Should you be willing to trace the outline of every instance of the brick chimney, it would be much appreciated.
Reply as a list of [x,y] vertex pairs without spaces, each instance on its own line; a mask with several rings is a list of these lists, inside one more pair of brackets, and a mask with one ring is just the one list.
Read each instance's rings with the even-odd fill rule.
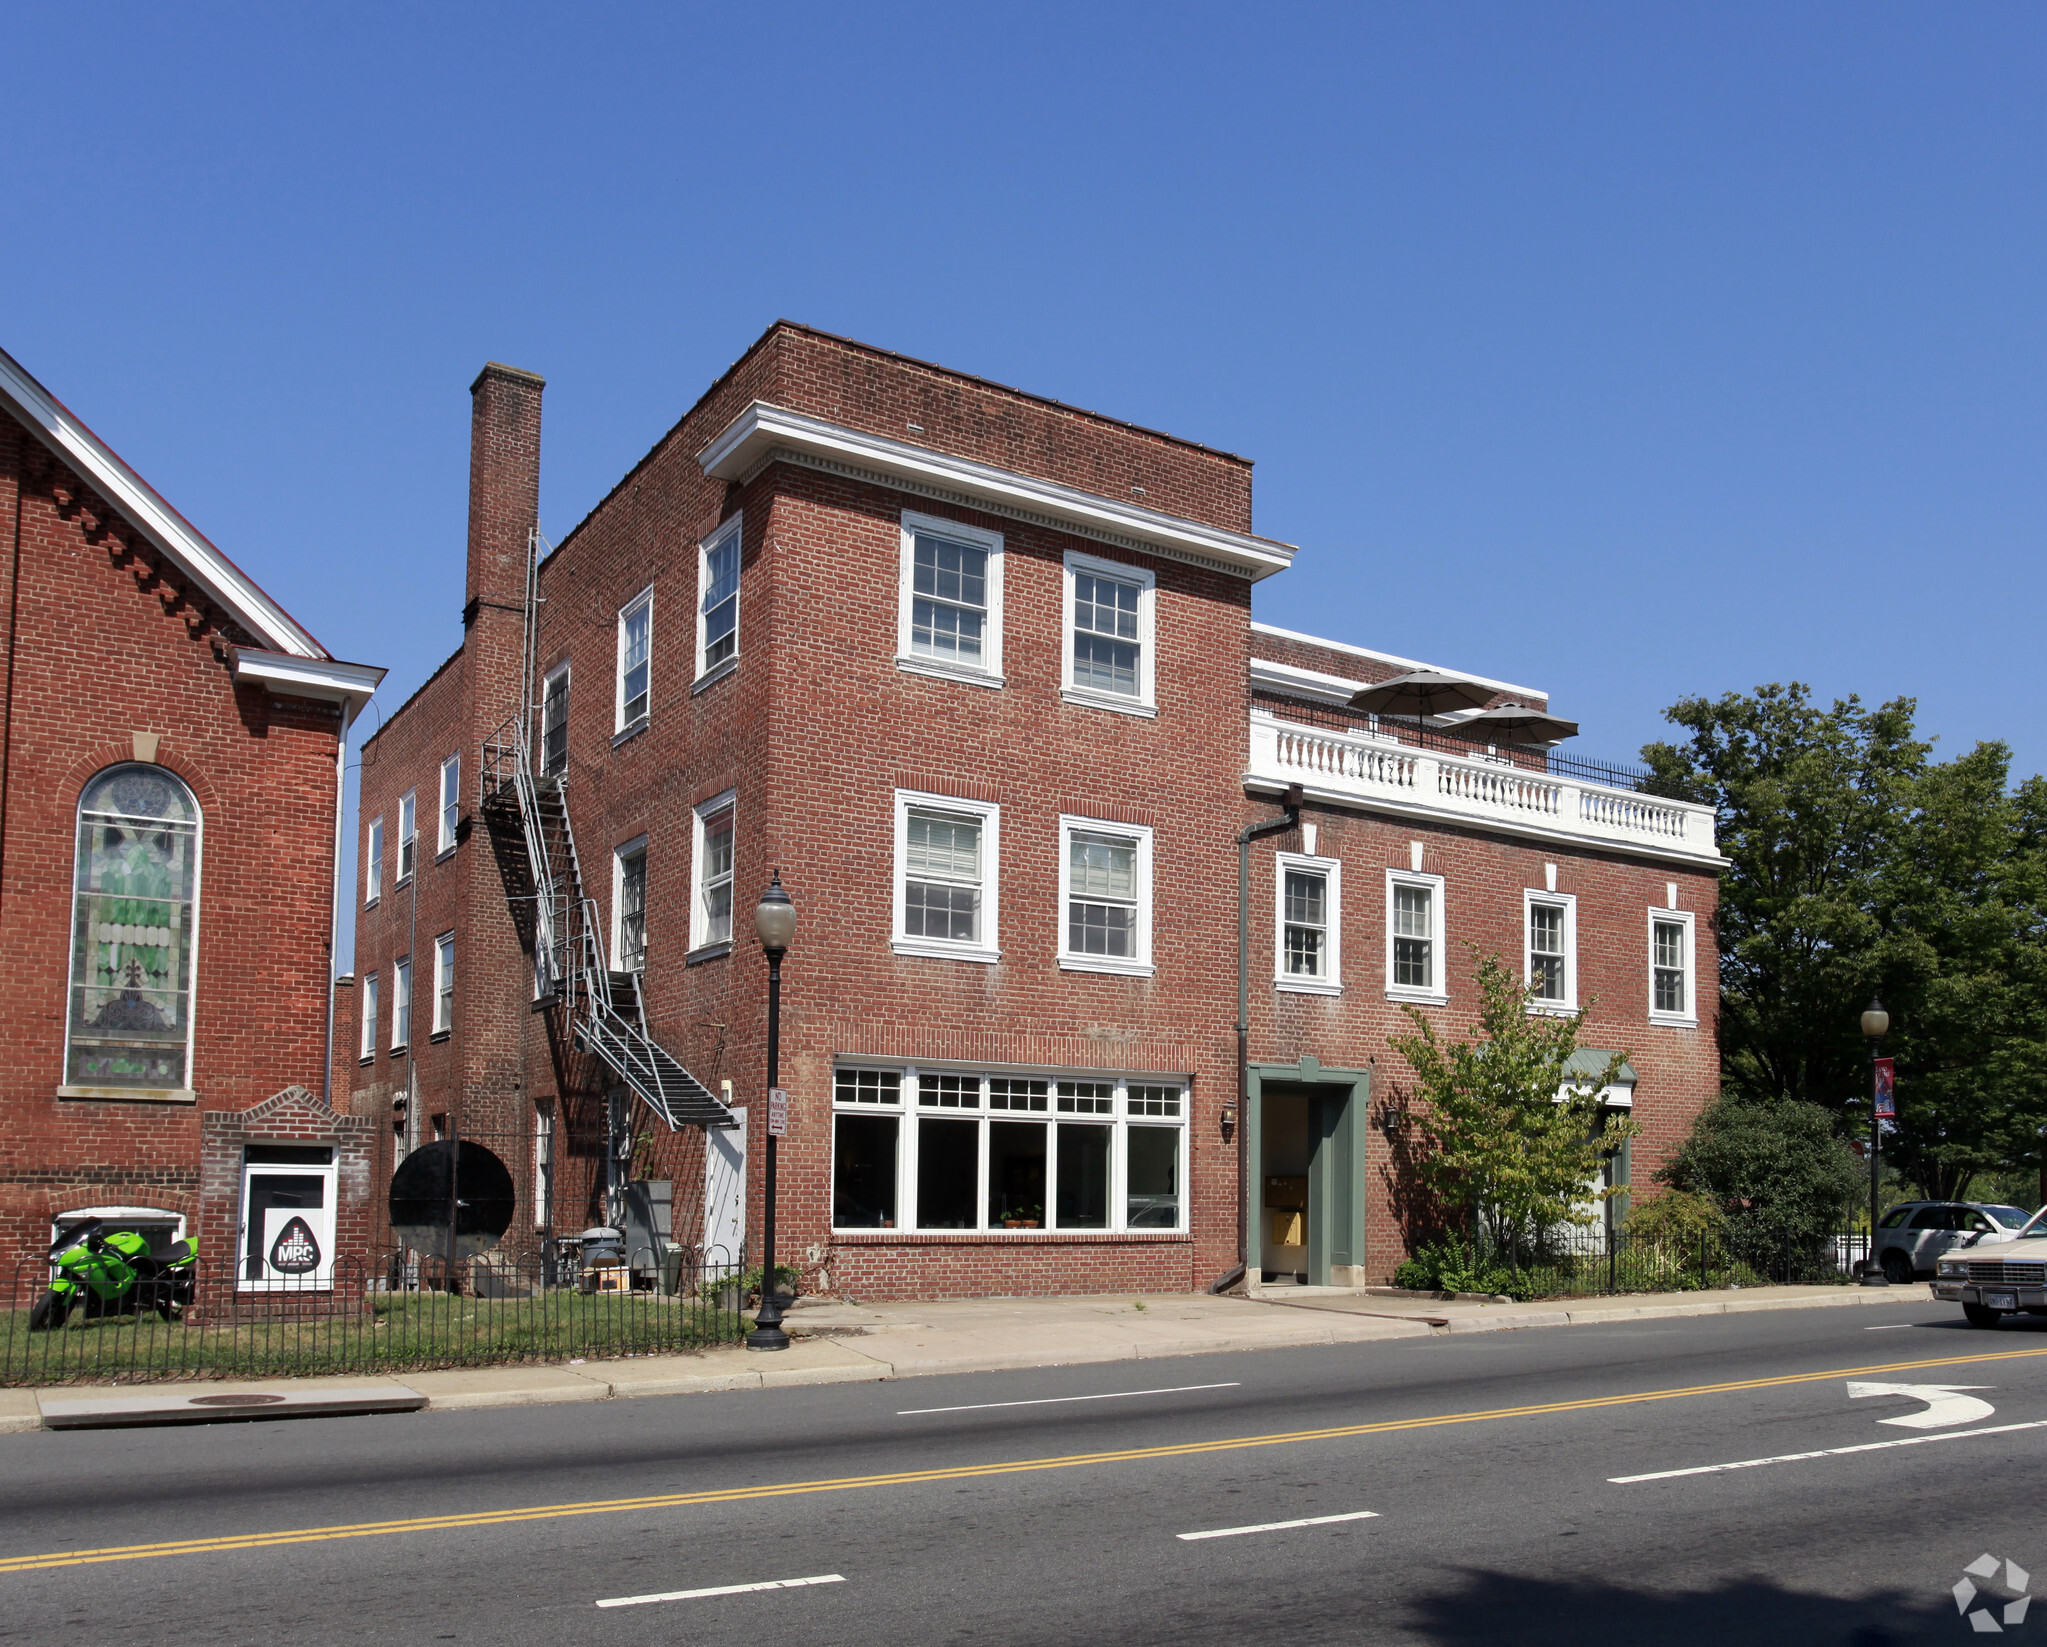
[[474,625],[479,606],[523,606],[529,531],[537,521],[542,393],[545,381],[536,374],[493,362],[485,366],[472,385],[472,436],[465,625]]

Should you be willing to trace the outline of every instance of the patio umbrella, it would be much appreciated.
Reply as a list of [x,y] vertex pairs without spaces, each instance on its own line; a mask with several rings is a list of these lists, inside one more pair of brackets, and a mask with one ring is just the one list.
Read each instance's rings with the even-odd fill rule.
[[1482,708],[1495,694],[1496,688],[1462,677],[1435,670],[1412,670],[1361,690],[1350,701],[1350,707],[1369,714],[1411,716],[1423,719],[1457,709]]
[[1551,742],[1577,736],[1580,723],[1551,716],[1545,712],[1518,705],[1503,705],[1460,720],[1449,730],[1489,743],[1535,744]]

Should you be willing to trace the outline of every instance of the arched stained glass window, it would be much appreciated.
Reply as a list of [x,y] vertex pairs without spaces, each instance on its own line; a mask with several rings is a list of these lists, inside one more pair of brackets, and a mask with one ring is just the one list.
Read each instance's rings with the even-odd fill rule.
[[66,1068],[68,1087],[181,1091],[190,1087],[192,976],[200,859],[200,812],[190,791],[174,774],[158,766],[135,763],[111,767],[90,780],[79,803]]

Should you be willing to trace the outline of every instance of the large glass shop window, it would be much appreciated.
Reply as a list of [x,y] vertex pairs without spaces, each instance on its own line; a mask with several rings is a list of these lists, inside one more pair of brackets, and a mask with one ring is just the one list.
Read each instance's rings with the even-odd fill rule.
[[101,773],[88,784],[79,805],[66,1080],[71,1086],[167,1090],[189,1088],[193,937],[199,867],[199,812],[189,789],[167,769],[126,763]]

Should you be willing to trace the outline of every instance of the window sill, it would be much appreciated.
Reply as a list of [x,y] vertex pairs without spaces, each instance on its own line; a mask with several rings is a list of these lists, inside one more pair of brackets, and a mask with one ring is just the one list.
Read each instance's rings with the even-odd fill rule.
[[992,964],[1001,961],[1002,951],[982,946],[952,944],[941,941],[910,938],[895,938],[891,946],[895,954],[902,956]]
[[1006,677],[981,670],[949,666],[926,659],[898,656],[895,660],[899,671],[938,679],[954,681],[988,688],[1001,689],[1006,685]]
[[1574,1016],[1578,1010],[1575,1003],[1544,1001],[1529,1002],[1527,1009],[1528,1014],[1533,1017],[1545,1017],[1564,1018]]
[[702,946],[687,953],[684,958],[685,966],[693,966],[729,955],[733,948],[732,942],[728,940]]
[[444,1029],[433,1032],[429,1038],[429,1044],[438,1044],[446,1041],[450,1038],[451,1030]]
[[67,1085],[55,1089],[58,1099],[193,1105],[197,1100],[196,1089],[172,1089],[111,1088]]
[[401,1043],[392,1046],[389,1050],[389,1055],[393,1060],[407,1056],[409,1049],[408,1045]]
[[1134,698],[1127,698],[1068,686],[1061,689],[1061,699],[1070,704],[1101,709],[1147,719],[1156,718],[1157,709],[1155,704],[1148,704]]
[[1449,998],[1446,993],[1395,986],[1385,989],[1385,997],[1388,1001],[1421,1005],[1446,1006]]
[[1083,972],[1145,978],[1153,977],[1156,969],[1153,963],[1109,957],[1083,956],[1061,954],[1058,958],[1059,969],[1063,971]]
[[615,750],[647,731],[650,724],[649,717],[644,716],[617,732],[611,740],[611,747]]
[[402,891],[410,885],[412,878],[411,872],[399,875],[394,882],[394,892]]
[[1648,1016],[1648,1022],[1652,1027],[1669,1028],[1694,1029],[1698,1027],[1697,1015],[1682,1015],[1651,1012]]
[[953,1246],[1007,1244],[1084,1244],[1139,1243],[1146,1244],[1187,1243],[1192,1235],[1186,1230],[1153,1230],[1108,1231],[1092,1230],[966,1230],[952,1229],[918,1230],[858,1226],[832,1229],[832,1241],[839,1245],[875,1246],[902,1243]]
[[739,665],[739,657],[735,654],[706,670],[696,679],[691,688],[692,695],[702,692],[718,681],[736,672]]
[[361,907],[366,911],[373,910],[379,906],[380,900],[380,896],[367,899]]
[[360,1055],[358,1059],[358,1067],[373,1067],[377,1060],[377,1054],[373,1053]]
[[453,857],[457,849],[455,844],[451,844],[437,852],[433,861],[436,865],[442,863]]
[[1274,986],[1278,992],[1334,997],[1343,995],[1343,987],[1340,981],[1307,979],[1293,976],[1275,977]]

